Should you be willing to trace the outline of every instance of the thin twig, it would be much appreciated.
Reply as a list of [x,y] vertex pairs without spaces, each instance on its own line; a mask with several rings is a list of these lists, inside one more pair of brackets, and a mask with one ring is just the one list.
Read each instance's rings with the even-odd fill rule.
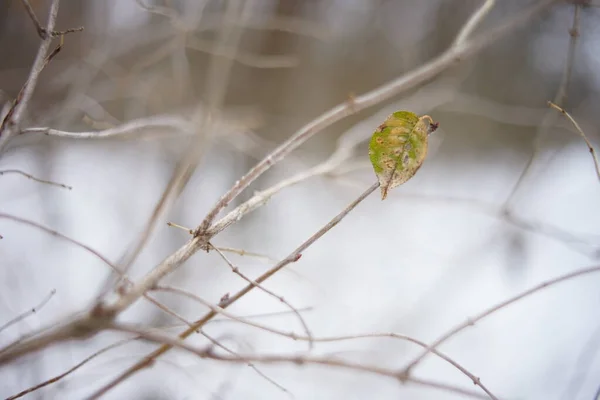
[[243,52],[233,48],[222,48],[220,49],[211,42],[191,36],[187,36],[185,46],[190,49],[209,54],[213,54],[218,56],[227,58],[240,64],[248,67],[260,69],[282,69],[295,67],[300,63],[296,57],[288,55],[259,55],[248,52]]
[[274,258],[264,254],[248,251],[244,249],[235,248],[229,247],[217,246],[217,249],[222,252],[226,252],[236,254],[243,257],[247,256],[250,257],[262,259],[269,262],[277,262]]
[[13,325],[21,321],[29,316],[34,314],[44,307],[56,293],[56,289],[52,289],[48,295],[37,305],[9,321],[0,327],[0,332]]
[[484,0],[483,4],[480,7],[471,17],[465,25],[464,25],[454,41],[454,46],[459,46],[463,44],[471,35],[495,5],[495,0]]
[[7,400],[15,400],[42,388],[57,382],[79,369],[92,360],[100,355],[123,345],[132,342],[138,338],[129,338],[127,339],[121,340],[101,349],[87,357],[83,360],[66,371],[34,386],[33,386],[5,399]]
[[[517,17],[480,38],[467,40],[457,45],[453,45],[438,57],[420,67],[365,94],[352,99],[352,101],[340,104],[315,119],[303,127],[264,159],[252,168],[249,172],[236,182],[230,190],[221,197],[199,226],[197,230],[199,236],[205,234],[218,214],[236,197],[262,174],[311,137],[339,120],[380,103],[409,89],[413,88],[429,79],[433,78],[446,69],[467,58],[510,32],[518,26],[528,21],[534,16],[542,11],[557,0],[542,0],[532,7],[519,13]],[[477,11],[467,23],[483,18]]]
[[[556,119],[555,113],[547,112],[544,116],[534,138],[533,145],[533,151],[506,200],[504,204],[505,209],[509,209],[519,190],[531,172],[534,162],[537,158],[543,141],[546,137],[551,128],[555,125]],[[571,78],[575,57],[575,51],[578,40],[579,33],[579,21],[580,5],[575,5],[572,27],[569,31],[570,37],[567,60],[553,103],[558,104],[563,106],[567,98],[567,92]]]
[[34,227],[59,238],[64,240],[77,246],[85,250],[93,255],[109,266],[114,270],[116,270],[116,266],[109,260],[99,252],[91,247],[80,242],[61,233],[30,220],[16,216],[0,212],[0,218],[8,219],[9,220],[26,225]]
[[579,134],[584,140],[592,157],[595,167],[597,176],[600,182],[600,166],[596,152],[592,144],[587,137],[584,132],[574,118],[567,112],[564,109],[550,101],[548,101],[548,105],[552,108],[560,112],[564,116],[568,118],[575,128]]
[[50,37],[62,36],[71,33],[83,31],[85,27],[70,28],[66,30],[60,31],[49,30],[48,28],[43,28],[32,7],[28,0],[21,0],[21,2],[24,6],[26,10],[36,29],[39,36],[42,40],[46,40]]
[[254,281],[249,278],[244,274],[227,258],[223,252],[216,247],[209,243],[209,246],[216,251],[234,273],[250,284],[258,288],[269,295],[278,300],[289,308],[291,312],[295,314],[303,328],[308,338],[309,350],[313,349],[312,334],[305,320],[297,309],[282,296],[280,296],[271,291],[260,284]]
[[593,364],[600,350],[600,326],[598,326],[586,342],[582,347],[576,361],[574,371],[569,383],[565,389],[561,398],[565,400],[576,399],[578,396],[589,373],[593,371]]
[[73,132],[57,130],[47,127],[38,127],[28,128],[21,130],[21,134],[28,134],[39,133],[51,136],[74,139],[107,139],[115,137],[124,138],[122,137],[134,136],[141,131],[145,134],[147,130],[154,130],[171,129],[185,135],[189,135],[193,132],[192,123],[180,117],[165,115],[167,116],[157,116],[142,118],[130,121],[116,127],[98,131],[80,132]]
[[[149,295],[145,293],[144,297],[164,312],[187,325],[187,326],[191,327],[192,323],[173,310],[158,301]],[[202,330],[198,329],[196,332],[203,336],[212,343],[216,346],[220,348],[233,355],[237,356],[238,354],[233,350],[224,345],[217,340],[212,337]],[[281,390],[287,393],[288,391],[286,388],[279,384],[269,377],[263,372],[251,363],[246,364],[252,369],[260,376]]]
[[[600,266],[595,266],[568,273],[547,281],[493,306],[485,310],[474,317],[470,318],[464,323],[460,324],[435,340],[429,347],[433,349],[438,347],[461,331],[485,318],[490,315],[522,299],[538,292],[543,289],[571,279],[593,273],[600,272]],[[408,375],[414,367],[422,361],[429,353],[429,351],[425,351],[404,367],[404,372]]]
[[0,170],[0,176],[4,175],[5,174],[18,174],[30,179],[34,181],[50,185],[64,188],[72,191],[72,187],[65,184],[60,183],[42,179],[34,177],[33,175],[26,173],[23,171],[16,169],[8,169],[6,170]]

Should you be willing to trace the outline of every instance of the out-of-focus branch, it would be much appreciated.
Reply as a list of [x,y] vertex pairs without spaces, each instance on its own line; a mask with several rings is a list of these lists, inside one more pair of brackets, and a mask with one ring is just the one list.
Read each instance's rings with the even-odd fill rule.
[[26,173],[23,171],[16,169],[9,169],[5,170],[0,170],[0,176],[7,174],[17,174],[25,177],[34,181],[53,186],[61,187],[72,191],[72,187],[65,184],[60,183],[42,179],[34,177],[33,175]]
[[495,5],[495,0],[484,0],[484,3],[480,7],[471,17],[463,27],[457,36],[454,42],[454,46],[459,46],[463,44],[471,35]]
[[[533,151],[525,166],[517,180],[505,202],[505,208],[508,209],[515,198],[519,190],[531,172],[534,162],[537,158],[540,151],[543,140],[547,137],[548,133],[555,123],[557,119],[555,114],[550,112],[546,112],[536,133],[533,144]],[[581,4],[575,4],[572,26],[569,32],[570,37],[567,61],[562,76],[561,81],[557,90],[553,103],[564,106],[564,103],[567,97],[567,92],[571,78],[575,56],[575,51],[579,36],[580,10]]]
[[56,289],[52,289],[48,295],[37,305],[33,307],[25,312],[20,314],[16,317],[5,323],[4,325],[0,326],[0,332],[13,325],[27,318],[27,317],[36,313],[47,304],[50,300],[56,293]]
[[308,338],[309,349],[313,349],[313,342],[309,338],[312,338],[312,334],[305,320],[297,309],[288,301],[282,296],[280,296],[256,282],[249,278],[238,269],[225,255],[220,249],[210,244],[210,248],[214,249],[230,268],[232,271],[234,273],[240,277],[248,283],[253,285],[258,288],[265,293],[278,300],[285,305],[296,315],[306,334]]
[[[37,81],[46,63],[46,56],[53,38],[47,35],[42,41],[39,48],[34,61],[28,78],[9,111],[0,125],[0,154],[1,154],[11,138],[19,132],[21,122],[23,118],[37,84]],[[46,28],[46,32],[53,32],[57,17],[59,6],[59,0],[53,0],[51,4],[48,20]],[[23,3],[28,5],[28,2]]]
[[7,398],[6,400],[15,400],[42,388],[57,382],[76,371],[95,358],[111,350],[131,342],[137,338],[130,338],[128,339],[121,340],[99,350],[89,356],[66,371],[47,380],[22,391],[14,395]]
[[21,2],[24,6],[28,14],[36,29],[38,34],[42,40],[46,40],[50,37],[55,37],[60,36],[71,33],[83,31],[84,27],[72,28],[62,31],[58,31],[50,30],[47,28],[43,28],[32,7],[29,0],[21,0]]
[[[232,65],[230,59],[223,59],[213,55],[210,63],[207,78],[207,100],[206,109],[201,114],[202,106],[197,107],[195,115],[198,116],[202,115],[201,120],[194,121],[194,125],[198,125],[198,129],[192,141],[180,158],[170,180],[157,203],[141,234],[126,250],[119,263],[121,272],[126,272],[135,261],[150,238],[160,218],[164,216],[182,192],[195,170],[207,147],[206,143],[210,142],[211,135],[208,131],[214,123],[216,115],[218,115],[224,99]],[[229,47],[237,49],[241,36],[241,30],[225,24],[219,33],[218,48]],[[232,2],[227,4],[227,13],[234,19],[242,18],[244,14],[244,2]]]
[[600,165],[597,156],[596,152],[592,144],[587,137],[584,132],[574,118],[567,112],[562,108],[554,103],[549,101],[548,104],[550,107],[558,111],[567,118],[573,125],[579,134],[584,140],[592,157],[594,163],[597,176],[600,182]]
[[[542,283],[513,297],[495,305],[462,323],[438,338],[428,347],[436,348],[466,328],[471,326],[490,315],[524,298],[534,294],[546,288],[574,278],[594,273],[600,272],[600,265],[582,269],[566,274],[560,276]],[[404,369],[404,373],[408,374],[429,354],[429,350],[425,351],[408,364]]]
[[191,121],[188,121],[181,117],[165,115],[166,116],[156,116],[138,119],[130,121],[116,127],[98,131],[78,132],[61,131],[47,127],[34,127],[21,130],[21,134],[26,134],[39,133],[51,136],[74,139],[97,139],[124,138],[138,134],[147,134],[149,130],[154,130],[171,129],[186,135],[191,135],[193,131]]

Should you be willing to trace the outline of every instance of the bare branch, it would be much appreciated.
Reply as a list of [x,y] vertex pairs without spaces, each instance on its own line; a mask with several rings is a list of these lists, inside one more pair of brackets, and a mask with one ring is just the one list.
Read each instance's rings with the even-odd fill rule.
[[32,7],[29,0],[21,0],[21,1],[25,8],[36,29],[38,34],[43,41],[49,37],[62,36],[71,33],[83,31],[85,27],[71,28],[63,31],[59,31],[49,30],[47,28],[43,28]]
[[579,134],[584,140],[592,157],[595,167],[597,176],[600,182],[600,166],[596,152],[592,144],[587,137],[579,125],[573,117],[567,112],[564,109],[550,101],[548,101],[548,105],[552,108],[558,111],[567,118],[569,119]]
[[308,341],[309,345],[309,350],[313,348],[312,334],[306,322],[297,309],[292,305],[282,296],[280,296],[256,282],[252,280],[242,273],[225,255],[225,254],[216,247],[209,243],[209,247],[215,250],[219,255],[226,263],[234,273],[250,284],[258,288],[272,297],[278,300],[285,305],[296,315],[306,334],[309,339]]
[[9,321],[0,327],[0,332],[13,325],[25,319],[29,316],[34,314],[45,306],[56,293],[56,289],[52,289],[48,295],[37,305]]
[[42,225],[36,222],[12,215],[0,212],[0,218],[11,220],[15,222],[34,227],[59,238],[64,240],[77,246],[85,250],[93,255],[109,266],[114,270],[116,270],[116,266],[109,260],[99,252],[95,250],[89,246],[56,231]]
[[234,48],[222,48],[220,49],[211,42],[191,36],[186,37],[186,47],[201,52],[227,58],[240,64],[248,67],[262,69],[273,69],[292,68],[298,66],[298,61],[296,57],[288,55],[259,55],[240,51]]
[[167,116],[157,116],[142,118],[127,122],[121,125],[116,127],[98,131],[80,132],[74,132],[62,131],[46,127],[40,127],[28,128],[21,130],[21,134],[26,134],[39,133],[51,136],[74,139],[107,139],[117,137],[121,138],[125,137],[134,136],[139,133],[146,134],[148,130],[156,130],[171,129],[185,135],[191,135],[193,131],[192,123],[180,117],[165,115]]
[[18,174],[23,176],[34,181],[50,185],[64,188],[72,191],[72,187],[61,183],[55,182],[34,177],[33,175],[26,173],[23,171],[16,169],[8,169],[6,170],[0,170],[0,176],[4,175],[5,174]]
[[127,339],[121,340],[99,350],[86,358],[77,364],[66,371],[47,380],[29,388],[7,398],[6,400],[15,400],[42,388],[57,382],[76,371],[95,358],[111,350],[136,340],[136,338],[131,338]]
[[[490,315],[522,299],[538,292],[543,289],[571,279],[593,273],[600,272],[600,266],[595,266],[568,273],[542,283],[534,287],[504,301],[480,313],[476,316],[468,319],[465,323],[460,324],[434,341],[429,348],[436,348],[466,328],[471,326]],[[429,351],[425,351],[406,366],[404,370],[406,374],[410,374],[411,370],[426,357]]]
[[463,44],[471,35],[495,5],[495,0],[484,0],[484,3],[480,7],[471,17],[463,27],[457,36],[454,42],[454,46],[459,46]]
[[[29,76],[12,106],[0,125],[0,154],[2,153],[11,138],[18,133],[20,129],[20,125],[37,84],[38,79],[47,62],[46,57],[52,40],[52,36],[43,38],[32,66]],[[59,5],[59,0],[53,0],[50,9],[46,32],[53,32],[55,26]],[[24,1],[24,5],[29,3]]]
[[[533,151],[525,166],[517,180],[505,202],[505,207],[507,210],[516,196],[518,191],[522,186],[529,174],[540,151],[542,142],[547,135],[550,129],[556,122],[556,117],[554,113],[547,112],[542,120],[540,125],[536,133],[533,144]],[[580,5],[575,4],[572,27],[569,32],[570,38],[567,61],[563,72],[562,77],[553,102],[563,106],[567,96],[567,91],[571,77],[575,56],[575,50],[577,43],[579,27],[579,19]]]

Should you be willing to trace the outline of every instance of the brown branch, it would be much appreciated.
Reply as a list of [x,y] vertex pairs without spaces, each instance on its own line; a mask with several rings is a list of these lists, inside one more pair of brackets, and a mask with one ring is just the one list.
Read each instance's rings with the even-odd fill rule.
[[0,327],[0,332],[13,325],[36,313],[45,306],[56,293],[56,289],[52,289],[48,295],[37,305],[19,315],[6,323]]
[[[531,171],[535,160],[540,152],[542,140],[547,136],[550,129],[556,122],[555,114],[547,112],[543,118],[537,131],[533,143],[533,151],[525,166],[512,189],[505,202],[505,209],[509,208],[511,203],[514,199]],[[575,49],[578,41],[580,5],[575,4],[572,27],[569,31],[570,37],[567,60],[560,83],[554,98],[554,103],[564,106],[564,103],[567,97],[567,92],[571,77],[575,56]]]
[[50,185],[64,188],[72,191],[72,187],[65,184],[60,183],[42,179],[34,177],[33,175],[26,173],[23,171],[16,169],[9,169],[5,170],[0,170],[0,176],[7,174],[18,174],[23,176],[34,181]]
[[43,28],[32,7],[29,0],[21,0],[21,2],[24,6],[28,14],[34,25],[39,36],[42,40],[46,40],[50,37],[54,37],[61,36],[71,33],[83,31],[85,27],[70,28],[66,30],[62,31],[57,31],[51,30],[47,28]]
[[36,127],[23,129],[20,133],[25,134],[41,133],[50,136],[75,139],[108,139],[116,137],[122,137],[133,136],[140,131],[145,131],[153,129],[162,129],[166,128],[175,130],[185,135],[191,135],[193,131],[192,122],[179,117],[166,115],[167,116],[158,116],[136,119],[115,127],[97,131],[81,132],[76,132],[62,131],[46,127]]
[[548,105],[552,108],[560,112],[564,116],[569,119],[579,134],[584,140],[592,157],[594,164],[597,176],[600,182],[600,164],[595,150],[592,144],[587,137],[584,132],[574,118],[567,112],[564,109],[550,101],[548,101]]
[[138,338],[129,338],[114,343],[94,353],[64,372],[36,385],[22,391],[14,395],[7,398],[6,400],[15,400],[42,388],[57,382],[76,371],[95,358],[113,349],[136,340]]
[[[173,310],[159,302],[149,295],[145,293],[144,297],[148,300],[154,305],[167,314],[182,322],[186,325],[190,327],[192,326],[192,322],[183,317]],[[203,336],[212,343],[216,346],[220,348],[233,355],[237,356],[237,353],[235,351],[224,345],[217,340],[212,337],[202,330],[197,329],[196,332]],[[288,391],[287,389],[273,380],[251,363],[246,364],[252,369],[260,376],[281,390],[287,393]]]
[[[54,30],[59,7],[59,0],[53,0],[50,7],[48,22],[46,28],[42,28],[28,0],[22,0],[22,1],[42,40],[28,77],[26,81],[12,105],[3,119],[0,126],[0,154],[2,153],[11,138],[19,133],[21,123],[34,91],[41,72],[52,59],[62,49],[63,37],[64,34],[81,30],[84,28],[77,28],[59,32]],[[52,40],[55,35],[61,36],[61,43],[47,56]]]
[[59,238],[77,246],[85,250],[93,255],[109,266],[114,270],[116,269],[116,266],[109,260],[99,252],[89,246],[84,244],[61,233],[44,226],[36,222],[12,215],[0,212],[0,219],[2,218],[6,219],[22,224],[37,228],[51,235]]
[[312,335],[307,323],[300,313],[297,308],[292,305],[282,296],[280,296],[256,282],[249,278],[238,269],[225,255],[221,250],[209,243],[210,248],[214,249],[230,268],[232,272],[241,277],[245,281],[266,293],[272,297],[278,300],[289,308],[291,312],[295,314],[309,339],[308,341],[309,345],[309,350],[313,348]]
[[[464,323],[457,326],[434,341],[429,347],[436,348],[466,328],[471,326],[490,315],[522,299],[538,292],[543,289],[571,279],[593,273],[600,272],[600,266],[596,266],[583,269],[566,274],[547,281],[493,306],[488,309],[469,319]],[[404,367],[404,372],[408,375],[414,367],[422,361],[429,353],[429,351],[425,351]]]

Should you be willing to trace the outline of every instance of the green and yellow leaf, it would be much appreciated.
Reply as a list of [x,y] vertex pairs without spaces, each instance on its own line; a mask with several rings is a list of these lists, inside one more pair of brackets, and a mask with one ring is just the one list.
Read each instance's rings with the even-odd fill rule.
[[389,190],[404,183],[414,176],[422,164],[427,154],[428,144],[428,136],[439,127],[428,115],[420,117],[409,111],[397,111],[388,117],[384,123],[374,132],[369,145],[369,156],[380,185],[382,201],[386,198]]

